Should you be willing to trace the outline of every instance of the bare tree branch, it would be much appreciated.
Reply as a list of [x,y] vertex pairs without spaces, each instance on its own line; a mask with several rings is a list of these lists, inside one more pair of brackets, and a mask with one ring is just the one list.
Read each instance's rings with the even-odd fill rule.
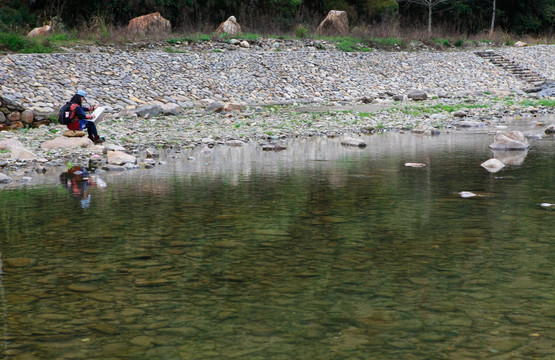
[[433,10],[438,5],[450,2],[452,0],[399,0],[399,2],[403,2],[409,4],[414,4],[426,6],[428,9],[428,34],[431,35],[432,16]]

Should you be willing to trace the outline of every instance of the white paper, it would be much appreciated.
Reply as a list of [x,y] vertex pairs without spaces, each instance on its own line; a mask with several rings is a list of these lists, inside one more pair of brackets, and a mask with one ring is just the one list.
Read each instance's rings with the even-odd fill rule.
[[91,120],[95,123],[95,125],[99,123],[102,120],[105,109],[104,107],[98,107],[97,110],[96,108],[92,114],[93,116],[94,114],[94,119]]

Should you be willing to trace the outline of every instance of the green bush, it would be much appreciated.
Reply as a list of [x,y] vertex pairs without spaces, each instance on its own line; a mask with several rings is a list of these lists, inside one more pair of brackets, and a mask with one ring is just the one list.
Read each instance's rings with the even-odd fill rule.
[[308,33],[308,29],[303,25],[300,24],[296,26],[294,31],[297,38],[304,38],[306,37]]
[[51,44],[50,38],[46,37],[40,39],[28,38],[25,36],[17,34],[12,32],[6,33],[0,33],[0,50],[23,53],[50,53],[56,51],[56,47]]

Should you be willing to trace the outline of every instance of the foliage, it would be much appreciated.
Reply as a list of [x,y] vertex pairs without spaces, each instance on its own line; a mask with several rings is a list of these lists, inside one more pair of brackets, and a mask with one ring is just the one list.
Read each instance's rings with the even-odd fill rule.
[[[405,3],[434,3],[434,29],[444,28],[458,34],[479,34],[489,27],[492,15],[492,1],[480,0],[203,0],[108,0],[88,1],[66,0],[10,0],[0,2],[0,32],[24,33],[34,27],[44,25],[59,16],[62,21],[54,23],[67,25],[69,29],[93,27],[101,38],[110,38],[112,27],[125,27],[132,18],[149,13],[158,12],[171,22],[174,32],[188,27],[199,30],[215,29],[217,25],[231,15],[235,15],[240,24],[249,30],[264,33],[275,31],[294,33],[298,38],[307,37],[307,29],[319,23],[330,9],[347,11],[351,26],[374,24],[390,24],[391,34],[393,38],[400,27],[410,28],[417,26],[424,29],[428,18],[428,8],[424,6],[406,6]],[[497,1],[495,23],[499,31],[511,34],[552,35],[555,16],[555,6],[553,0],[508,0]],[[295,29],[295,24],[304,26]]]
[[371,49],[364,45],[362,40],[360,39],[349,37],[341,37],[332,39],[336,42],[336,47],[340,50],[347,52],[360,52],[358,51],[364,52],[371,51]]
[[298,38],[304,38],[306,37],[308,33],[308,29],[303,25],[300,24],[295,27],[295,36]]
[[56,51],[56,47],[51,44],[50,38],[46,37],[39,40],[32,38],[28,38],[22,35],[16,33],[10,32],[5,33],[0,33],[0,51],[5,50],[14,52],[27,53],[50,53]]

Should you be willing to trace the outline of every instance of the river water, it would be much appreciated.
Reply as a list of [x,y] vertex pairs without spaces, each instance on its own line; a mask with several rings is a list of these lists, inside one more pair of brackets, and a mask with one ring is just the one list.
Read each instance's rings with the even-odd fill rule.
[[[434,137],[389,133],[364,137],[369,145],[363,149],[342,147],[339,139],[314,138],[283,141],[284,151],[263,151],[256,143],[239,148],[217,145],[209,155],[199,149],[168,156],[167,163],[154,169],[102,174],[85,188],[63,176],[58,181],[0,191],[1,264],[0,293],[2,352],[8,359],[530,359],[553,359],[555,339],[555,236],[553,230],[555,212],[544,203],[555,203],[555,141],[551,138],[532,140],[530,152],[512,152],[513,164],[492,175],[479,165],[493,156],[488,147],[493,137],[487,134],[444,134]],[[460,197],[462,190],[480,195],[472,198]],[[419,168],[405,166],[409,161],[427,165]]]

